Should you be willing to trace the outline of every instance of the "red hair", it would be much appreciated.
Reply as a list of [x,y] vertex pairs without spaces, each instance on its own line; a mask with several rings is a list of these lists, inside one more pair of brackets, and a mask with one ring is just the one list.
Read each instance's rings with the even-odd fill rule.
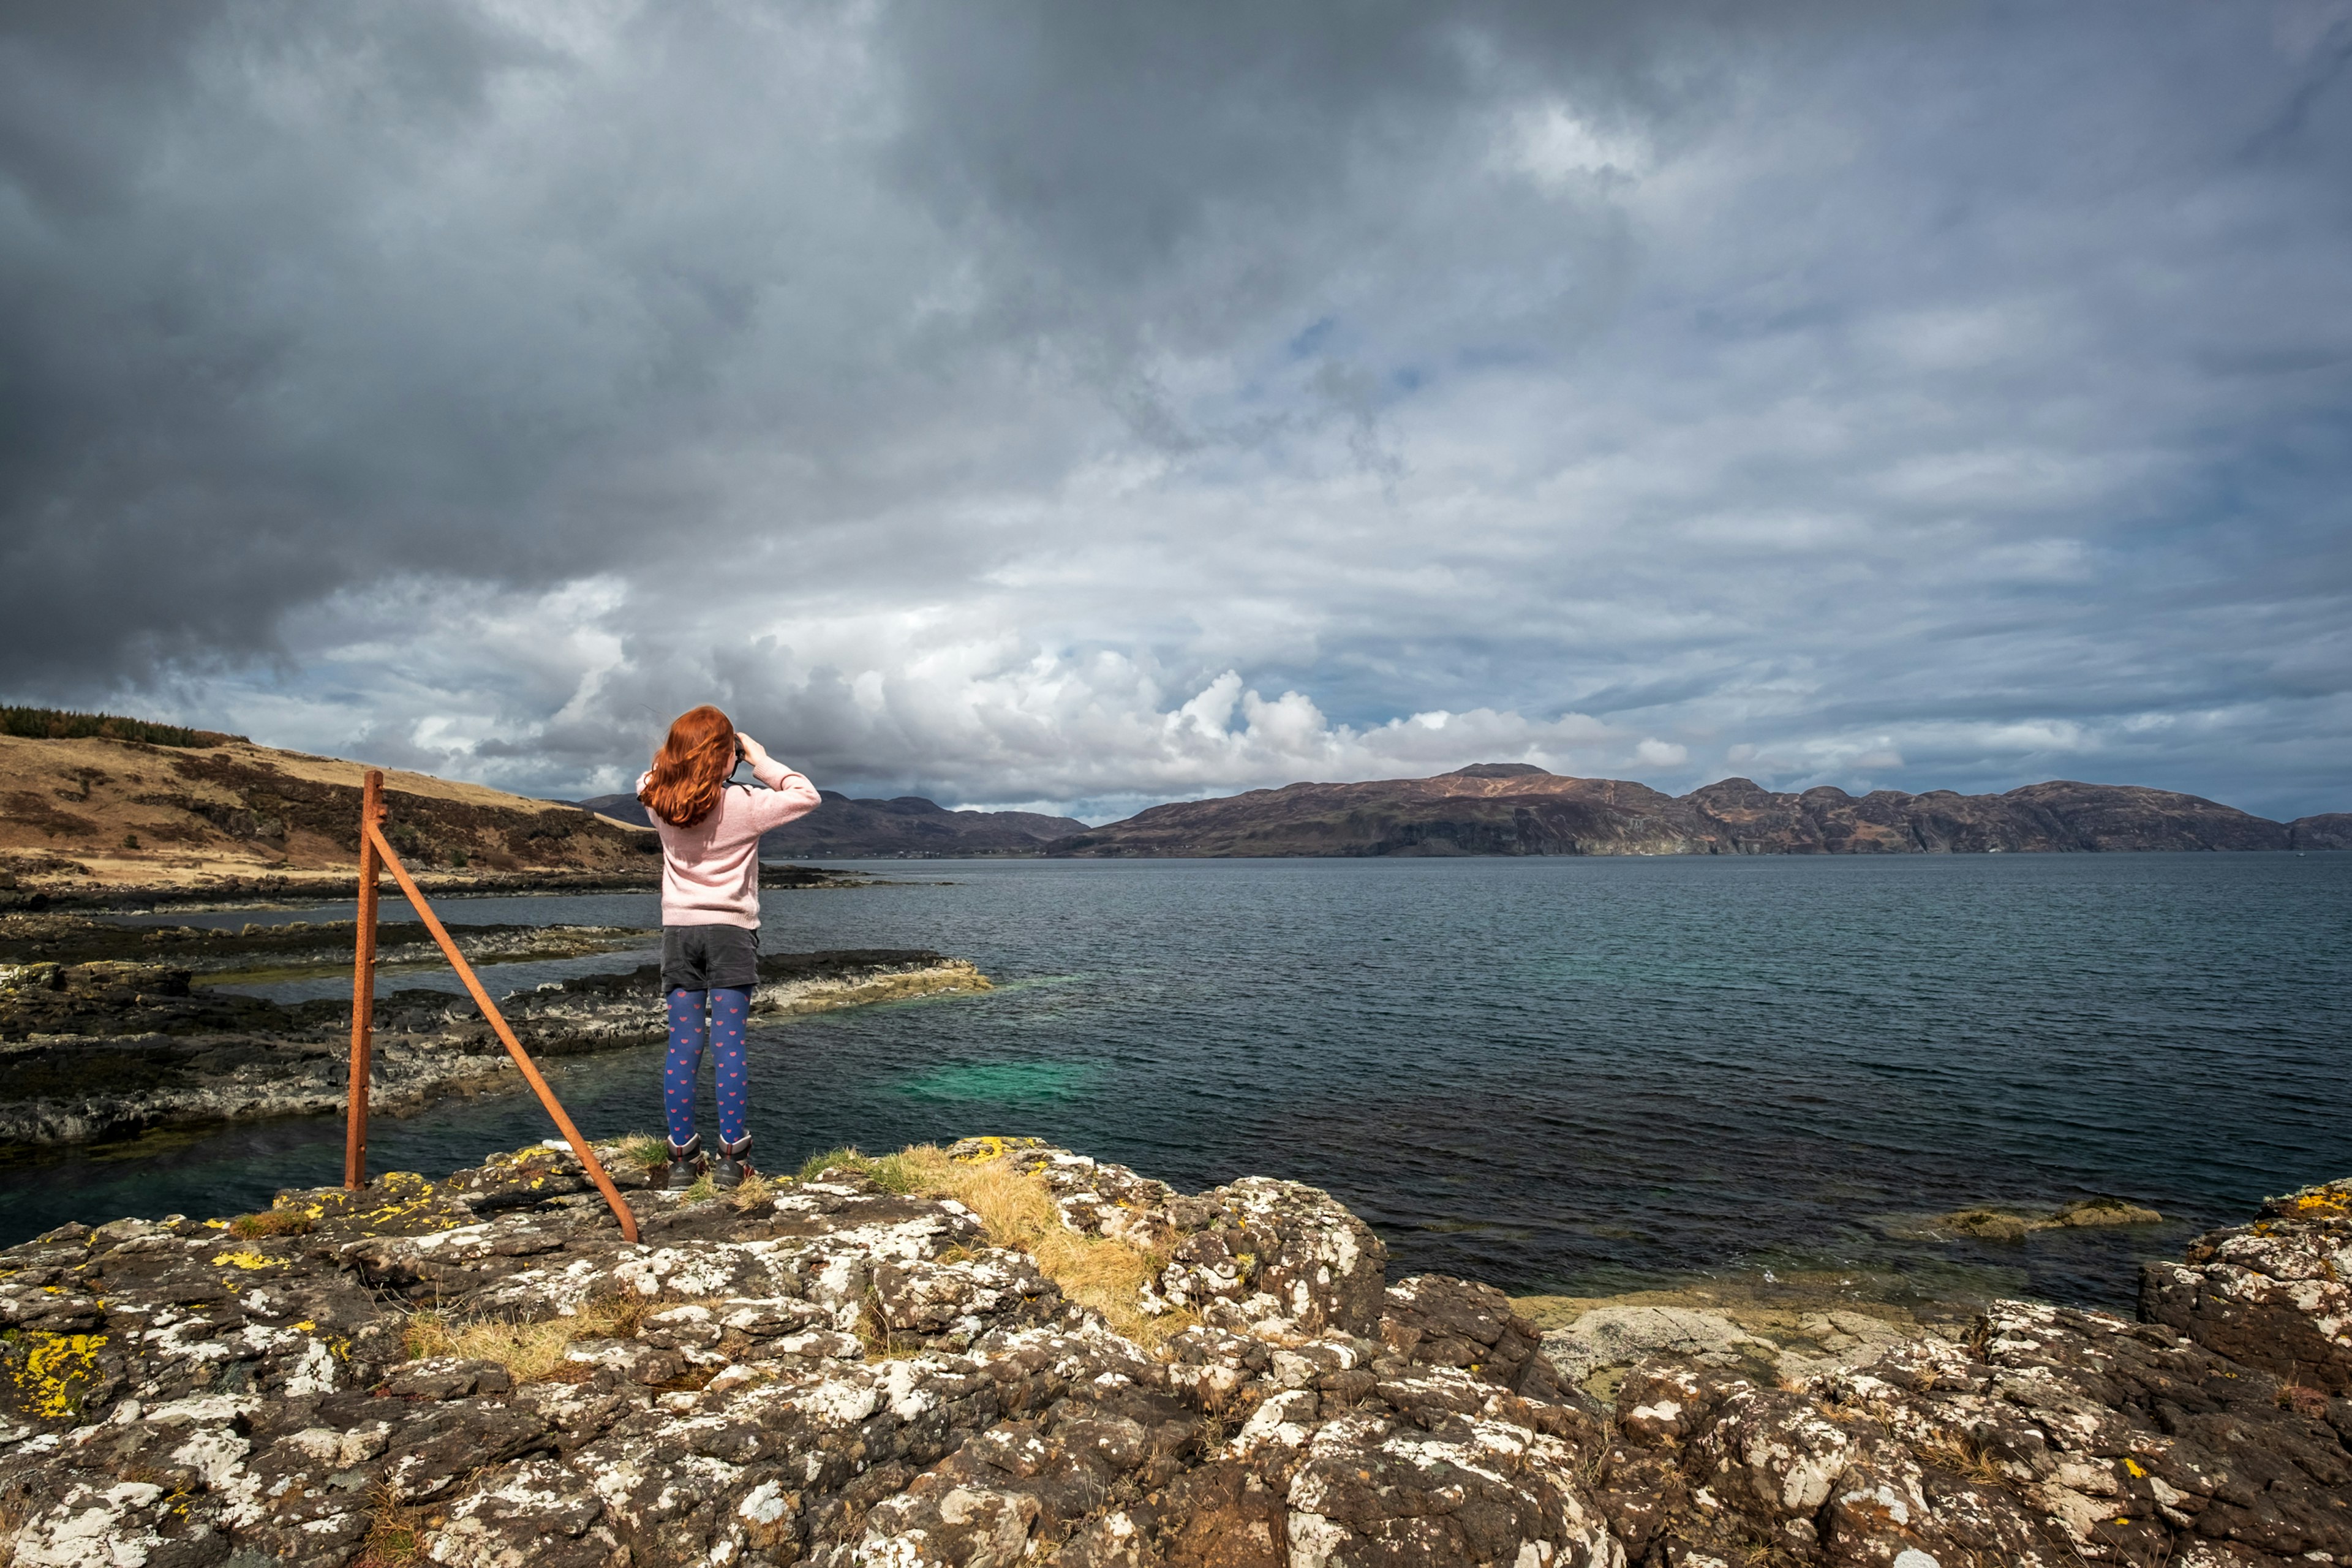
[[638,797],[652,812],[676,827],[691,827],[701,820],[717,805],[722,788],[738,763],[738,745],[734,728],[725,712],[708,703],[687,711],[674,721],[664,743],[654,758],[649,778]]

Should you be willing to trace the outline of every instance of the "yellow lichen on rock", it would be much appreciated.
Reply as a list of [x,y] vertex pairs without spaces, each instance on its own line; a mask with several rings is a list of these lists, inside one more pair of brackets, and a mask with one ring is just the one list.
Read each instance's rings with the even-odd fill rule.
[[248,1270],[253,1270],[284,1266],[283,1262],[249,1250],[237,1250],[216,1255],[212,1260],[215,1266],[227,1265]]
[[950,1149],[949,1157],[962,1163],[982,1163],[1022,1149],[1043,1147],[1041,1140],[1021,1136],[1010,1138],[994,1135],[979,1135],[961,1140]]
[[98,1379],[97,1353],[109,1341],[105,1334],[64,1334],[26,1330],[14,1336],[14,1347],[23,1352],[22,1366],[15,1373],[18,1405],[26,1413],[46,1420],[64,1420],[79,1416],[84,1391]]
[[327,1224],[366,1234],[415,1234],[454,1228],[473,1222],[473,1216],[461,1199],[445,1191],[443,1186],[412,1172],[392,1171],[358,1191],[319,1189],[300,1210],[316,1224]]

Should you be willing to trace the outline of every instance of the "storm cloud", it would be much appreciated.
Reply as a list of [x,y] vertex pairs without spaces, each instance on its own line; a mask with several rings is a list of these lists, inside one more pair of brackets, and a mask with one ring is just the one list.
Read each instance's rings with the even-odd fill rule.
[[2166,784],[2280,816],[2352,804],[2352,4],[1989,5],[1678,5],[419,4],[14,6],[0,26],[0,685],[12,700],[105,705],[554,795],[617,788],[677,710],[709,699],[830,787],[1114,813],[1174,796],[1515,759],[1681,788],[1737,772],[1779,785],[1998,788],[2052,776]]

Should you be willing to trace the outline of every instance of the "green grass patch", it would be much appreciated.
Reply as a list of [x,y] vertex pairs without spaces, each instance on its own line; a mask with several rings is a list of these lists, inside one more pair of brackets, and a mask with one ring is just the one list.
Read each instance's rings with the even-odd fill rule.
[[813,1181],[828,1169],[838,1169],[864,1175],[887,1191],[900,1194],[916,1193],[923,1184],[923,1175],[906,1152],[877,1157],[866,1156],[854,1147],[841,1147],[809,1155],[792,1180],[798,1182]]
[[642,1133],[633,1133],[621,1140],[621,1151],[623,1159],[647,1170],[653,1170],[666,1165],[669,1159],[669,1147],[667,1137]]

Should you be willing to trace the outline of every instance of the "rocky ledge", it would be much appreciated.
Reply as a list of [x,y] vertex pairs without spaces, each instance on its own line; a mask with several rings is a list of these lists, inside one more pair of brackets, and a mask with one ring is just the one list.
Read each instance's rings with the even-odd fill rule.
[[18,1568],[57,1564],[778,1564],[1234,1568],[1491,1563],[1496,1568],[1728,1568],[1733,1563],[1945,1568],[2110,1563],[2197,1568],[2352,1561],[2351,1182],[2305,1191],[2148,1274],[2149,1321],[2005,1300],[1958,1334],[1849,1335],[1843,1352],[1770,1377],[1670,1353],[1637,1364],[1605,1406],[1570,1383],[1507,1300],[1491,1287],[1430,1275],[1389,1283],[1380,1240],[1322,1191],[1252,1177],[1191,1197],[1121,1167],[1034,1144],[977,1140],[876,1162],[844,1158],[797,1182],[722,1198],[630,1189],[644,1242],[627,1246],[568,1155],[533,1149],[436,1183],[397,1175],[361,1193],[291,1192],[262,1216],[68,1227],[0,1255],[11,1416],[0,1429],[0,1505]]
[[[202,988],[189,966],[102,959],[95,962],[0,963],[0,1142],[58,1143],[126,1136],[161,1125],[341,1111],[347,1086],[351,1007],[348,1000],[287,1005]],[[478,1008],[466,996],[415,988],[378,998],[370,1093],[374,1109],[393,1114],[415,1110],[443,1094],[520,1089],[522,1079]],[[850,950],[762,957],[753,1012],[773,1014],[817,1011],[931,994],[985,991],[991,984],[971,963],[920,950]],[[580,977],[503,997],[499,1008],[533,1056],[560,1057],[645,1044],[665,1037],[656,964],[621,973]],[[533,927],[478,938],[460,927],[459,944],[529,942],[532,957],[570,932],[591,950],[611,932]]]
[[[356,929],[353,921],[248,923],[238,929],[174,925],[126,925],[66,913],[0,913],[0,970],[28,963],[78,964],[105,960],[186,969],[211,983],[257,976],[325,976],[339,972],[348,987]],[[645,928],[495,923],[447,927],[468,960],[476,965],[572,957],[633,947],[658,946],[659,931]],[[383,920],[377,926],[379,975],[403,967],[440,966],[446,963],[421,921]]]

